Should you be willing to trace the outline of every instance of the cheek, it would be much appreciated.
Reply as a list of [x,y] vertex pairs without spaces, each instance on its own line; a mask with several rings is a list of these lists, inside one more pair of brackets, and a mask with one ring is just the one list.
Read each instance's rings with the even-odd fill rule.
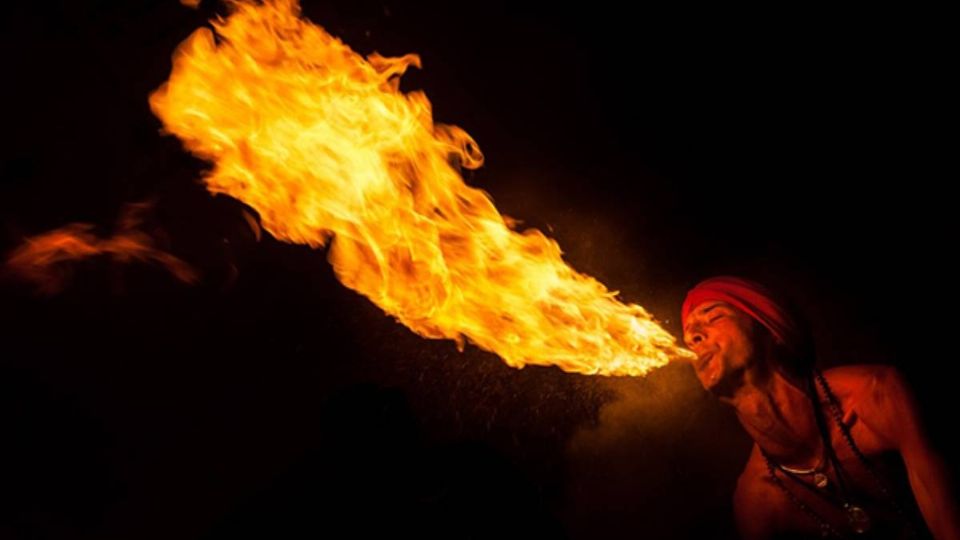
[[742,364],[752,359],[755,349],[749,327],[745,328],[741,325],[735,324],[729,324],[717,337],[717,344],[725,353],[726,360],[731,364],[738,365]]
[[746,364],[752,361],[754,357],[755,349],[753,342],[745,335],[741,334],[729,342],[729,345],[732,358],[734,360],[739,364]]

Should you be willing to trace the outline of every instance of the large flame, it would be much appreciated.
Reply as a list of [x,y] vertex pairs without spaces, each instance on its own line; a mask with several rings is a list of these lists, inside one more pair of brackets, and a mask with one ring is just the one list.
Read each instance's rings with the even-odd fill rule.
[[74,223],[28,238],[8,256],[6,266],[16,277],[34,283],[41,292],[48,294],[60,292],[65,286],[70,264],[77,261],[98,256],[107,256],[120,263],[128,263],[134,261],[154,262],[162,266],[182,282],[193,283],[198,280],[198,274],[191,266],[178,258],[155,247],[153,238],[139,229],[142,221],[142,214],[150,208],[149,203],[133,203],[125,206],[119,218],[115,232],[110,237],[100,238],[94,232],[94,225],[85,223]]
[[499,214],[486,193],[465,184],[458,170],[478,168],[484,159],[473,139],[461,128],[433,123],[430,103],[422,92],[401,93],[398,78],[411,66],[421,67],[419,57],[387,58],[374,54],[365,59],[336,38],[301,17],[297,0],[268,0],[261,3],[231,1],[231,15],[193,33],[175,52],[170,79],[150,97],[151,107],[169,132],[178,136],[190,151],[214,164],[205,180],[210,191],[235,197],[258,211],[264,228],[279,240],[319,247],[329,243],[328,257],[342,283],[363,294],[422,337],[454,339],[461,348],[466,339],[501,356],[510,366],[553,365],[572,372],[612,375],[642,375],[674,358],[690,356],[640,305],[620,303],[599,281],[575,271],[562,260],[559,245],[538,230],[514,231],[514,222]]

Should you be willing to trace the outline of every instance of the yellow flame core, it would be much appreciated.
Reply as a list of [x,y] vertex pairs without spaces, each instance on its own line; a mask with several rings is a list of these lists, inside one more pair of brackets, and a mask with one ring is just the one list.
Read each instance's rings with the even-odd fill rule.
[[409,66],[420,67],[417,55],[389,59],[376,54],[364,59],[339,40],[301,17],[297,0],[269,0],[262,3],[232,2],[230,17],[212,22],[214,30],[198,29],[175,52],[170,79],[151,95],[150,106],[169,132],[178,136],[190,151],[214,164],[205,180],[210,191],[234,196],[260,213],[263,228],[282,241],[319,247],[329,243],[328,256],[341,282],[364,295],[422,337],[455,339],[461,349],[466,339],[501,356],[510,366],[550,365],[585,374],[640,375],[689,353],[639,305],[622,303],[597,280],[575,271],[562,260],[559,245],[538,230],[514,231],[515,222],[499,214],[486,193],[465,184],[458,170],[479,167],[484,159],[473,139],[461,128],[433,123],[430,103],[422,92],[401,93],[398,79]]

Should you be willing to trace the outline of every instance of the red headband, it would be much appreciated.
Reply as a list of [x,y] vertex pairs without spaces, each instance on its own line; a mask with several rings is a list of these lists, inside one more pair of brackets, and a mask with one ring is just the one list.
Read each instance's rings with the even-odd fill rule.
[[684,326],[691,311],[698,305],[706,301],[722,301],[730,304],[744,312],[768,329],[778,342],[795,351],[801,351],[803,339],[799,328],[794,318],[774,300],[770,291],[761,284],[745,279],[729,276],[718,276],[701,282],[688,292],[682,308],[681,319]]

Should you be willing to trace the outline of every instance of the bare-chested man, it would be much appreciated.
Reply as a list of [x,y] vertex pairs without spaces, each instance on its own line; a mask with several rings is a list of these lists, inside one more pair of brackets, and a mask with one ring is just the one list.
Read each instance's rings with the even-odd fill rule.
[[945,462],[931,447],[920,422],[917,404],[903,378],[891,367],[875,365],[851,365],[820,372],[814,368],[812,344],[796,318],[759,283],[732,277],[717,277],[702,282],[688,293],[682,312],[684,341],[698,355],[693,367],[703,386],[722,402],[733,406],[740,421],[756,443],[733,494],[737,527],[746,539],[787,538],[928,538],[930,533],[938,540],[960,540],[960,521]]

